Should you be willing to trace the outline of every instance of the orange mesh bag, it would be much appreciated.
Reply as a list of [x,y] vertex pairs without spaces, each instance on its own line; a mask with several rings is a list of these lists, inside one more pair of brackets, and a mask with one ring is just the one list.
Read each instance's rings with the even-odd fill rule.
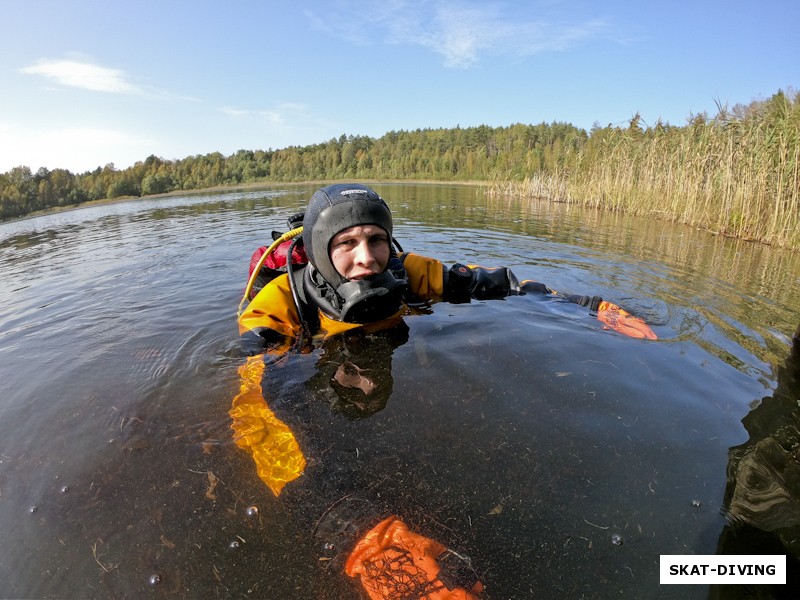
[[358,577],[371,600],[402,599],[409,598],[433,600],[478,600],[483,587],[472,568],[468,559],[457,554],[436,541],[411,531],[398,517],[392,516],[385,519],[362,537],[349,556],[345,565],[345,572],[352,577]]

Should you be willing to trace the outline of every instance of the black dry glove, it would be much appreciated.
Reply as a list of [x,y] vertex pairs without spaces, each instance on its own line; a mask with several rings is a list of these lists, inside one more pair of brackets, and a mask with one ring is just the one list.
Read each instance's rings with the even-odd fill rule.
[[513,272],[505,267],[490,268],[478,267],[471,267],[461,264],[455,264],[445,273],[444,284],[444,300],[452,303],[469,302],[472,298],[480,300],[502,298],[520,293],[520,284]]

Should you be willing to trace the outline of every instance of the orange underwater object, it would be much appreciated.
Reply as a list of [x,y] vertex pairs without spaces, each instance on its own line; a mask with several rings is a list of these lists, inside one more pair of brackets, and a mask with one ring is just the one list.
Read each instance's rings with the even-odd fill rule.
[[267,405],[263,393],[261,383],[265,367],[263,355],[249,357],[239,370],[241,381],[240,393],[234,398],[229,413],[232,419],[231,427],[235,433],[234,439],[237,445],[251,454],[256,465],[258,475],[276,496],[280,494],[285,484],[299,477],[306,465],[306,461],[294,435],[287,425],[277,418]]
[[393,516],[385,519],[365,534],[358,542],[346,561],[345,572],[352,577],[358,577],[371,600],[384,600],[398,598],[416,598],[434,600],[478,600],[483,587],[472,569],[468,559],[456,554],[437,541],[411,531],[398,517]]
[[597,319],[603,323],[608,327],[630,337],[651,340],[656,340],[657,336],[647,324],[642,319],[633,316],[623,309],[612,303],[605,301],[601,301],[598,306],[597,313]]

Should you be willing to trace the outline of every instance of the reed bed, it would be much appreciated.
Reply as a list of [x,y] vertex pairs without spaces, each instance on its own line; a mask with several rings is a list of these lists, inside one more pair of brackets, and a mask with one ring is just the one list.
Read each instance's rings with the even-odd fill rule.
[[532,174],[521,181],[494,181],[491,193],[527,198],[542,198],[639,215],[653,216],[705,229],[723,235],[800,250],[800,93],[791,98],[780,92],[767,101],[755,103],[731,112],[723,108],[715,118],[694,117],[686,127],[657,126],[642,130],[638,117],[633,118],[628,128],[608,128],[595,130],[588,142],[567,156],[558,172]]

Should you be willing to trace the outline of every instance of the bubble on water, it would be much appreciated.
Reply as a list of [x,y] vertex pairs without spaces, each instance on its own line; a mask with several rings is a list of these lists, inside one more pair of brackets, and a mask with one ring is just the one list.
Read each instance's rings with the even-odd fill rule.
[[693,500],[692,499],[691,505],[696,508],[698,508],[702,506],[702,502],[699,500],[695,500],[697,499]]
[[65,494],[69,492],[70,490],[69,486],[65,485],[60,488],[60,492],[63,494]]
[[619,546],[623,544],[623,539],[622,535],[618,533],[614,533],[613,535],[612,533],[610,540],[613,545]]
[[234,540],[229,543],[229,548],[232,549],[237,549],[240,547],[240,543],[238,540]]
[[152,587],[154,587],[158,585],[162,582],[162,578],[160,574],[156,573],[149,575],[148,582],[148,584]]
[[323,544],[323,549],[327,551],[330,551],[334,549],[335,548],[335,544],[331,542],[328,542]]
[[35,505],[29,507],[29,513],[31,514],[36,513],[39,509],[39,507]]
[[259,514],[259,510],[257,506],[253,505],[250,506],[246,508],[246,515],[250,517],[254,517],[258,515]]

